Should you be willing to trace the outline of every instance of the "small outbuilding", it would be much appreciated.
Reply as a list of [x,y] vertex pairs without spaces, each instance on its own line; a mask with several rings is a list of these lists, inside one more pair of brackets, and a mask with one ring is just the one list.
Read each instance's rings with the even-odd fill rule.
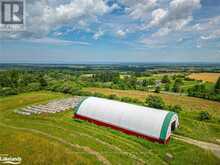
[[157,141],[157,142],[165,144],[169,142],[171,134],[171,132],[177,128],[179,124],[178,117],[176,113],[162,110],[155,109],[147,107],[126,103],[101,98],[93,97],[88,97],[81,101],[77,107],[75,113],[74,118],[88,121],[94,123],[98,125],[110,127],[116,130],[121,131],[130,135],[134,135],[140,137],[153,141]]

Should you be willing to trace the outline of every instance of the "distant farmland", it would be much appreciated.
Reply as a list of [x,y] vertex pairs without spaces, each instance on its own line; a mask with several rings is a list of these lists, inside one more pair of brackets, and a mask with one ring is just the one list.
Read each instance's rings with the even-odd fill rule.
[[214,83],[217,81],[220,76],[220,73],[193,73],[189,75],[189,78],[197,80],[201,80]]

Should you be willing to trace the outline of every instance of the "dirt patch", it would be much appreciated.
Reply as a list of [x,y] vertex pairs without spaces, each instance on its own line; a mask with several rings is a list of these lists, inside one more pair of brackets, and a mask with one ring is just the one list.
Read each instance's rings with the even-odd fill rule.
[[138,160],[141,164],[145,164],[145,161],[139,158],[135,155],[133,154],[122,150],[118,147],[114,145],[112,145],[101,140],[89,135],[82,133],[78,133],[79,135],[89,137],[87,138],[92,138],[92,139],[97,141],[98,142],[111,148],[119,152],[120,153],[124,154],[128,156],[133,159]]
[[220,158],[220,145],[215,144],[207,142],[196,140],[190,138],[177,135],[174,135],[174,138],[181,141],[186,142],[186,143],[195,145],[201,148],[206,150],[210,150],[213,154],[219,158]]

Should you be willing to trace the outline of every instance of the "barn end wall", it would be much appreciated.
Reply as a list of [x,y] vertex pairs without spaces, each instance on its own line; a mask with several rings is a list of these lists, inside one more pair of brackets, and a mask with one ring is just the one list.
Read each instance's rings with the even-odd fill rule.
[[160,138],[163,142],[164,141],[167,139],[167,135],[170,125],[171,127],[171,123],[172,117],[176,114],[174,112],[169,112],[166,116],[163,123],[160,134]]

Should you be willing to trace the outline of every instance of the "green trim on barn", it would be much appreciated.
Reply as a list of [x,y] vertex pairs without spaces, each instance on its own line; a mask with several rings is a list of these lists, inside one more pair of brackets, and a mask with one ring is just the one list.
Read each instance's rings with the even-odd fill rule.
[[172,118],[175,114],[174,112],[171,112],[167,113],[167,114],[163,122],[163,123],[160,134],[160,139],[164,141],[166,140],[166,137],[169,126],[170,123]]
[[88,97],[86,97],[82,99],[74,109],[75,109],[75,113],[76,115],[79,109],[82,104]]

